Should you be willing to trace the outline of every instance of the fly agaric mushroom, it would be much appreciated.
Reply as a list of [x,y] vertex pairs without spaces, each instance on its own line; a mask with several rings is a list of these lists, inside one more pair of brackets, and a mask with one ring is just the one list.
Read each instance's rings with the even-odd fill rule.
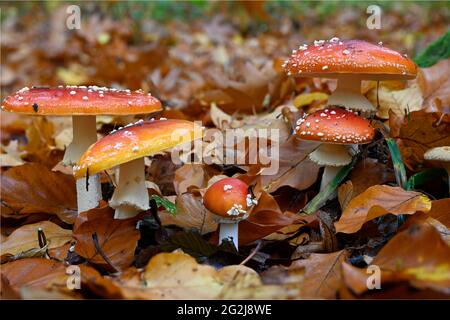
[[330,106],[323,110],[319,110],[309,115],[305,115],[297,121],[297,125],[295,129],[296,137],[302,140],[321,142],[319,147],[309,154],[309,158],[318,165],[325,166],[320,189],[323,190],[328,183],[333,179],[342,167],[350,163],[352,158],[350,153],[352,144],[366,144],[372,141],[374,136],[374,128],[370,125],[369,121],[353,113],[338,107]]
[[[161,103],[149,94],[144,94],[142,90],[134,91],[92,86],[61,86],[54,88],[34,87],[30,89],[26,87],[7,97],[4,101],[1,110],[31,115],[56,116],[72,116],[73,134],[72,143],[66,148],[63,161],[64,165],[74,165],[91,144],[97,141],[96,115],[128,115],[150,113],[161,110]],[[101,185],[98,175],[90,175],[88,181],[76,180],[78,212],[85,211],[97,207],[101,197]]]
[[216,216],[220,225],[219,238],[219,245],[225,239],[231,239],[233,242],[236,248],[238,248],[238,222],[248,217],[248,209],[258,202],[248,193],[248,185],[244,182],[236,178],[225,178],[216,182],[209,186],[203,198],[203,202],[206,208]]
[[443,147],[438,147],[432,148],[426,151],[424,155],[424,159],[426,160],[439,162],[443,167],[446,171],[448,175],[449,193],[450,195],[450,146],[441,146]]
[[341,105],[348,109],[354,109],[369,114],[375,112],[376,108],[361,94],[361,80],[368,80],[380,81],[385,80],[401,80],[414,79],[417,74],[417,67],[413,61],[404,55],[383,46],[381,42],[377,45],[359,40],[346,40],[342,41],[335,37],[328,41],[323,40],[315,41],[313,45],[302,45],[297,50],[293,50],[291,57],[283,65],[288,74],[300,77],[320,77],[337,79],[337,87],[328,100],[328,105]]
[[120,165],[118,184],[109,203],[111,207],[115,209],[115,219],[122,219],[130,218],[145,210],[149,210],[149,198],[145,182],[145,170],[144,157],[152,155],[181,144],[202,137],[201,127],[192,122],[184,120],[162,120],[141,121],[135,123],[114,131],[96,142],[82,155],[80,160],[74,168],[74,175],[78,179],[91,174],[96,174],[100,172]]

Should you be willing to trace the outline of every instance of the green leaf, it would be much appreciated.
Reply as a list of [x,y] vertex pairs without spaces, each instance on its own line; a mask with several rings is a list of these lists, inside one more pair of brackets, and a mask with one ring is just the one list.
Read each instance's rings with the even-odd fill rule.
[[400,151],[397,144],[395,140],[391,138],[385,138],[386,141],[390,152],[393,163],[394,171],[396,179],[398,185],[404,189],[406,189],[407,180],[406,171]]
[[344,180],[353,168],[355,164],[357,158],[354,158],[351,163],[343,167],[334,178],[334,179],[330,181],[328,185],[307,204],[300,212],[300,214],[307,215],[313,214],[322,207],[334,192],[336,189]]
[[156,203],[158,207],[163,206],[171,215],[175,216],[176,214],[176,205],[168,200],[164,198],[157,195],[151,195],[150,200],[155,200]]
[[414,61],[419,67],[424,68],[430,67],[437,63],[437,62],[441,60],[450,58],[450,31],[447,31],[442,37],[433,42],[423,51],[413,59]]

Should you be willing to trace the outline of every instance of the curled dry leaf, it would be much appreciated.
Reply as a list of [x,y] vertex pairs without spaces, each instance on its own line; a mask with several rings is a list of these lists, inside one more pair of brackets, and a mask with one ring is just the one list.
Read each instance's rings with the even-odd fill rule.
[[22,252],[39,247],[37,231],[40,227],[45,235],[48,245],[48,249],[51,249],[59,247],[70,241],[72,237],[72,231],[70,230],[64,229],[53,223],[48,221],[43,221],[33,224],[25,225],[15,230],[6,240],[1,242],[1,248],[2,254],[9,254],[16,255]]
[[419,170],[424,163],[423,155],[427,150],[435,147],[446,146],[450,146],[450,115],[444,115],[440,113],[427,113],[423,111],[412,112],[408,117],[402,117],[391,114],[389,121],[392,137],[396,138],[405,164],[410,170],[415,171]]
[[406,214],[413,214],[418,211],[427,212],[431,209],[431,201],[424,195],[418,192],[410,191],[406,191],[398,187],[392,187],[385,185],[377,185],[371,187],[356,197],[352,199],[342,214],[338,222],[335,223],[336,232],[351,233],[355,233],[362,227],[364,223],[380,216],[390,213],[395,215]]
[[239,223],[239,245],[244,245],[265,237],[287,226],[294,224],[307,224],[306,220],[295,214],[287,211],[282,213],[275,199],[270,194],[263,192],[258,200],[258,204],[253,209],[248,219],[244,220]]
[[[445,294],[450,295],[450,248],[441,238],[439,234],[434,227],[428,224],[423,223],[421,224],[413,224],[407,229],[399,233],[390,240],[381,250],[373,260],[371,264],[379,267],[381,271],[381,287],[389,283],[405,281],[409,282],[411,286],[421,289],[431,289]],[[367,291],[367,279],[368,275],[365,269],[359,269],[344,262],[343,267],[344,282],[355,293],[359,295]]]
[[302,297],[303,296],[310,299],[335,299],[338,291],[342,283],[342,272],[341,267],[348,254],[345,250],[342,250],[337,252],[322,254],[312,254],[306,259],[295,260],[289,267],[290,269],[305,268],[304,280],[301,286]]
[[[217,270],[211,266],[198,264],[194,258],[182,252],[175,252],[171,253],[161,253],[154,256],[148,263],[143,272],[141,281],[137,281],[137,277],[133,277],[127,282],[122,280],[119,285],[124,296],[129,299],[217,299],[226,297],[228,299],[244,299],[285,298],[298,296],[298,283],[287,285],[264,285],[259,276],[253,269],[240,265],[232,265]],[[297,287],[295,295],[291,293],[293,288]]]
[[68,289],[67,284],[72,279],[68,277],[73,274],[74,270],[79,269],[81,288],[88,291],[95,296],[114,299],[123,298],[119,289],[110,279],[101,276],[99,272],[93,268],[85,265],[67,266],[62,262],[41,258],[28,258],[15,261],[2,265],[1,273],[2,279],[6,279],[15,293],[21,295],[24,288],[35,290],[46,290],[48,295],[52,292],[58,292],[72,296],[73,290]]
[[93,234],[96,233],[100,249],[110,262],[114,268],[122,269],[131,265],[134,258],[134,254],[140,234],[136,228],[136,224],[138,220],[142,219],[142,214],[130,219],[119,220],[114,218],[114,210],[107,206],[96,208],[79,214],[75,222],[73,229],[73,236],[77,242],[75,248],[75,252],[81,256],[87,259],[90,263],[100,265],[107,268],[110,267],[108,263],[97,250],[93,238]]
[[395,177],[393,171],[385,165],[372,158],[366,158],[356,164],[356,165],[349,175],[349,180],[338,188],[338,196],[342,210],[347,206],[349,201],[360,194],[368,188],[375,185],[383,184],[389,182],[395,181]]
[[65,175],[59,172],[52,172],[43,165],[35,163],[29,163],[16,167],[12,168],[2,174],[1,181],[1,195],[2,205],[12,210],[14,214],[21,216],[34,213],[41,213],[56,214],[62,220],[68,223],[73,223],[76,213],[77,206],[76,201],[75,179],[71,176]]

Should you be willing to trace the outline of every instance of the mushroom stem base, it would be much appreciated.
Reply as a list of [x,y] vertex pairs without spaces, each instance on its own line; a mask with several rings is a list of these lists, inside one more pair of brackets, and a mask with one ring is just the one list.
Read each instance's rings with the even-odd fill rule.
[[233,242],[236,249],[238,250],[238,223],[221,223],[219,229],[220,227],[219,236],[219,245],[226,239],[231,239]]
[[338,79],[337,86],[336,90],[332,93],[328,100],[328,105],[339,105],[343,106],[347,109],[351,109],[359,111],[365,115],[370,115],[376,112],[376,108],[372,104],[365,96],[361,94],[361,79],[353,77],[342,77]]
[[115,219],[127,219],[135,216],[141,212],[149,209],[149,197],[147,189],[145,185],[145,167],[144,158],[138,158],[140,159],[133,160],[124,164],[120,165],[118,177],[118,185],[109,203],[110,206],[115,209]]
[[[77,180],[76,179],[77,199],[78,213],[84,212],[94,208],[98,206],[100,201],[102,197],[100,180],[98,175],[93,175],[89,177],[87,182],[85,177]],[[88,189],[86,187],[88,183]]]

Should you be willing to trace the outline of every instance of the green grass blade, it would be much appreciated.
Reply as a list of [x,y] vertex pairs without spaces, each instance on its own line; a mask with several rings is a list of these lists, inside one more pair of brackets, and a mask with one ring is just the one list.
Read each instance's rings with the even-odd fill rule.
[[337,188],[344,180],[353,168],[356,162],[356,158],[354,158],[351,163],[343,167],[329,184],[318,194],[300,211],[300,214],[305,215],[309,215],[314,213],[322,207],[334,192]]
[[385,138],[390,152],[393,163],[394,171],[396,179],[398,185],[404,189],[406,189],[407,181],[406,171],[400,151],[397,144],[395,140],[391,138]]

